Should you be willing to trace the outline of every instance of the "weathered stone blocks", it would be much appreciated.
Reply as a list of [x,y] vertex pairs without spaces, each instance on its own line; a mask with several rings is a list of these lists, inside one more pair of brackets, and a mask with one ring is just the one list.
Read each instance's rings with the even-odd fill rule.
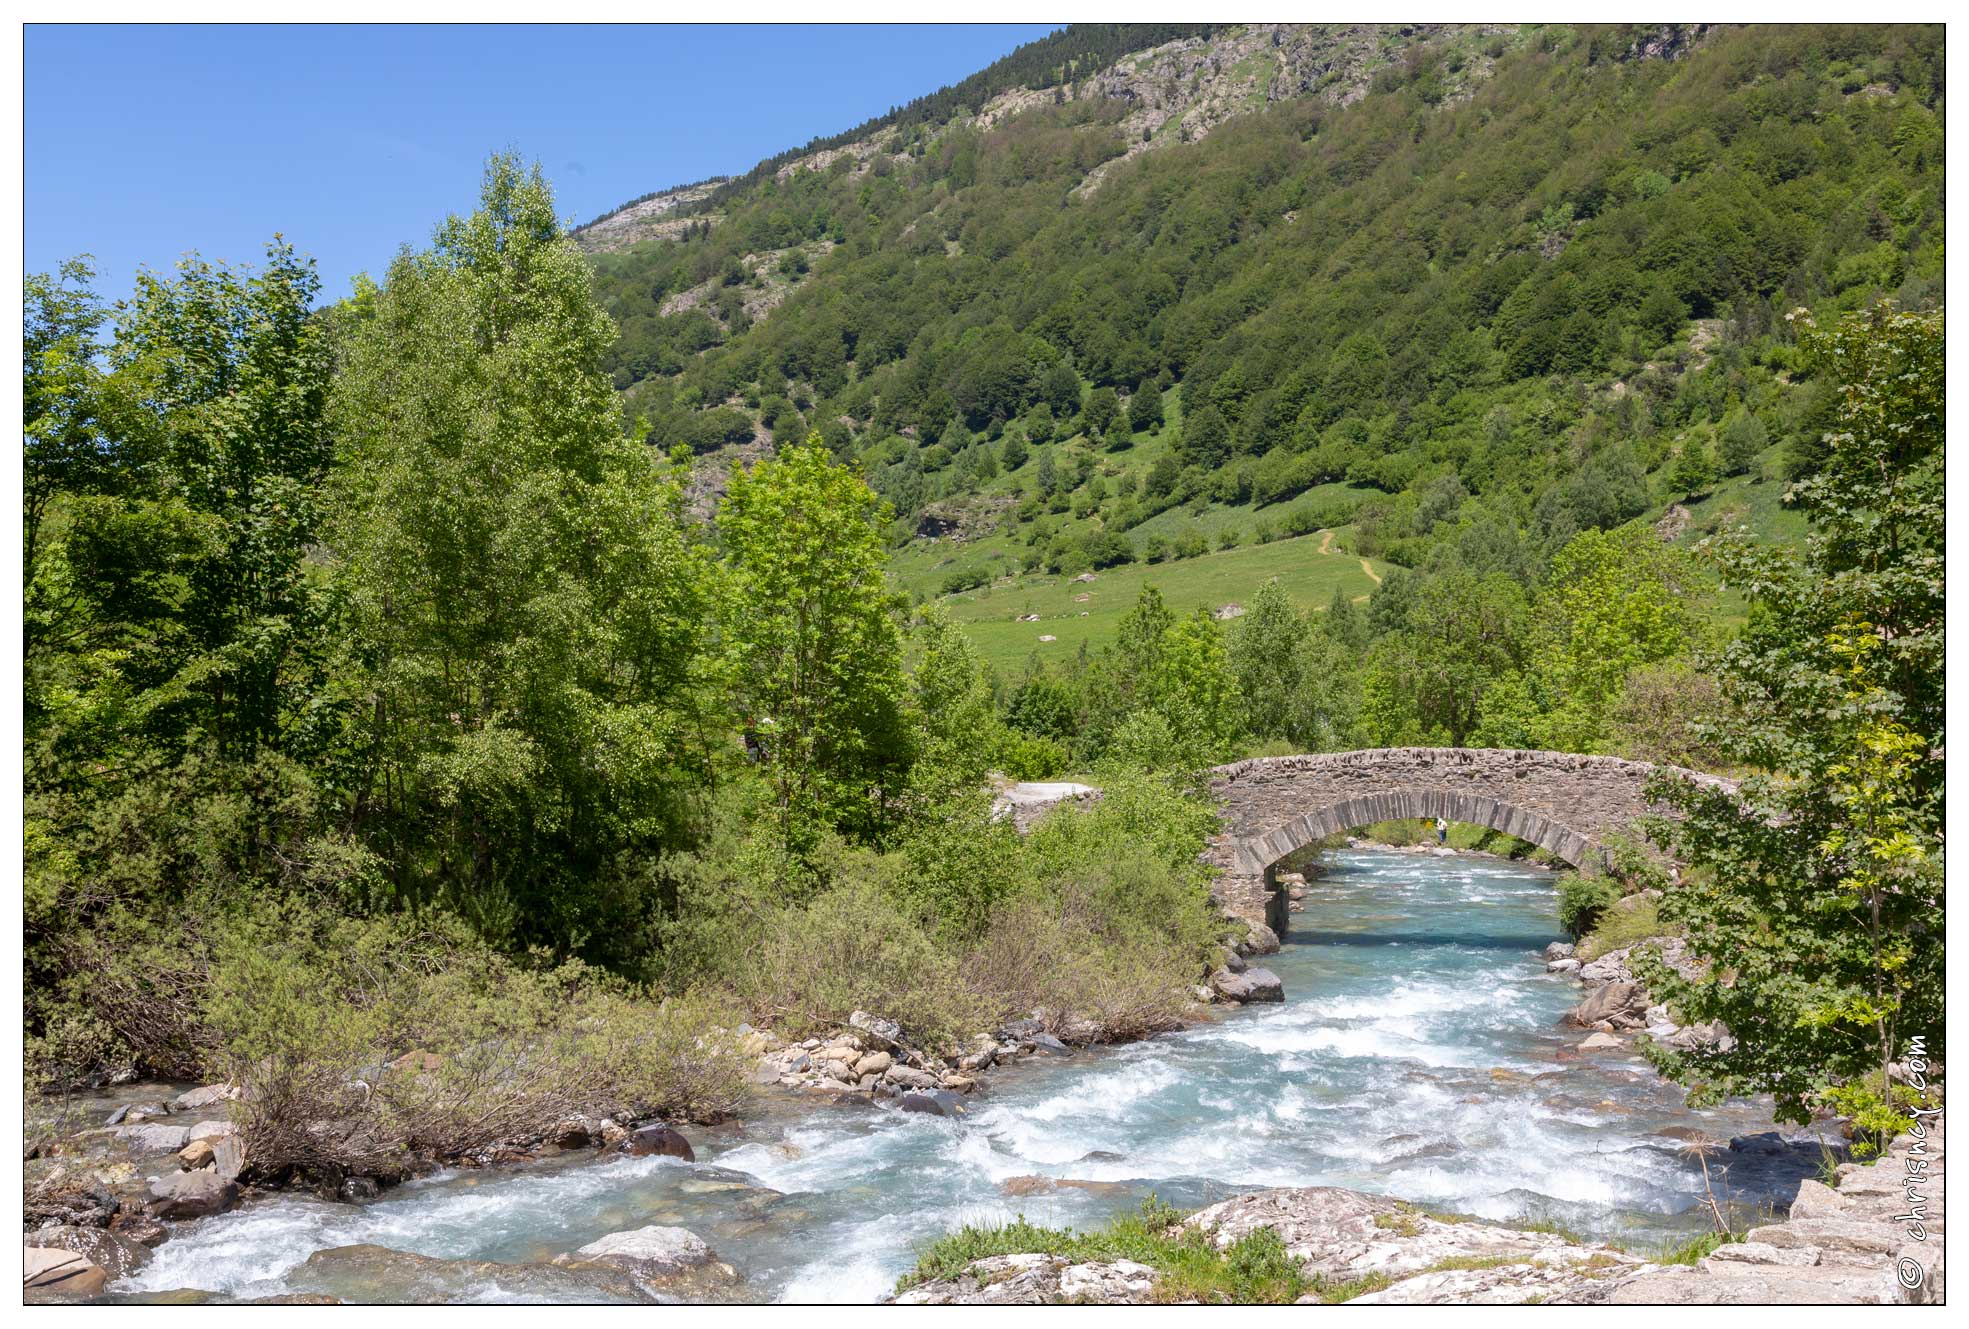
[[1541,846],[1568,863],[1584,863],[1597,851],[1604,836],[1651,810],[1644,790],[1658,768],[1698,782],[1728,787],[1729,782],[1700,773],[1613,758],[1564,753],[1488,749],[1395,748],[1248,760],[1215,769],[1211,787],[1222,808],[1221,830],[1206,855],[1222,872],[1215,890],[1225,911],[1255,924],[1271,921],[1275,891],[1268,874],[1280,859],[1315,841],[1361,825],[1404,818],[1440,818],[1489,827]]

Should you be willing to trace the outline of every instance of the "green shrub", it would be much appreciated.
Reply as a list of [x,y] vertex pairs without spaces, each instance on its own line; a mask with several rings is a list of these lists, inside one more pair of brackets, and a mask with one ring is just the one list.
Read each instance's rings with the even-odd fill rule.
[[1604,875],[1577,872],[1563,875],[1558,885],[1560,923],[1573,938],[1580,939],[1592,929],[1602,913],[1621,898],[1620,889],[1614,881]]
[[1603,848],[1607,874],[1619,885],[1622,894],[1632,894],[1643,891],[1665,889],[1669,884],[1667,870],[1660,855],[1635,838],[1622,832],[1611,832],[1603,838]]
[[727,1030],[736,1022],[700,998],[660,1002],[576,962],[546,970],[522,967],[486,949],[461,922],[434,913],[421,920],[321,918],[271,906],[229,918],[214,933],[206,1017],[218,1049],[213,1070],[247,1090],[236,1110],[252,1170],[261,1177],[336,1179],[348,1173],[398,1178],[419,1166],[467,1155],[499,1143],[536,1139],[572,1113],[717,1121],[743,1102],[750,1063]]
[[1067,771],[1070,755],[1065,746],[1056,740],[1007,727],[1001,730],[997,739],[993,759],[998,768],[1016,781],[1042,781],[1056,779]]
[[1660,918],[1655,899],[1647,895],[1634,895],[1618,899],[1601,910],[1579,944],[1576,954],[1583,961],[1589,961],[1609,952],[1631,946],[1671,930]]
[[941,594],[948,595],[959,593],[988,585],[991,579],[991,570],[986,567],[975,567],[954,571],[946,576],[941,583]]
[[939,948],[923,921],[898,907],[894,877],[886,886],[877,879],[883,870],[899,876],[901,862],[872,860],[862,876],[827,889],[807,905],[760,921],[750,958],[733,978],[734,988],[757,1018],[783,1036],[797,1037],[838,1027],[857,1009],[877,1012],[898,1022],[915,1037],[937,1048],[952,1046],[992,1022],[990,1011],[961,977],[957,957]]

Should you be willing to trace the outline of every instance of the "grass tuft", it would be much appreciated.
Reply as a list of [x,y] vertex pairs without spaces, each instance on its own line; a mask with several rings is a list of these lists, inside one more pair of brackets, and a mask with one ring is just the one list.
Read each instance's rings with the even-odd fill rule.
[[1207,1231],[1179,1226],[1184,1214],[1151,1195],[1138,1213],[1123,1215],[1101,1229],[1088,1232],[1032,1225],[1022,1217],[1005,1225],[968,1225],[939,1237],[921,1253],[917,1267],[897,1281],[898,1293],[928,1281],[956,1276],[975,1261],[997,1256],[1034,1253],[1060,1256],[1076,1262],[1129,1259],[1156,1269],[1155,1297],[1162,1302],[1195,1301],[1214,1304],[1290,1304],[1315,1287],[1301,1273],[1276,1232],[1268,1227],[1256,1229],[1220,1251]]
[[1679,1243],[1664,1243],[1647,1256],[1654,1263],[1666,1265],[1695,1265],[1722,1245],[1740,1240],[1736,1235],[1712,1232],[1698,1234]]

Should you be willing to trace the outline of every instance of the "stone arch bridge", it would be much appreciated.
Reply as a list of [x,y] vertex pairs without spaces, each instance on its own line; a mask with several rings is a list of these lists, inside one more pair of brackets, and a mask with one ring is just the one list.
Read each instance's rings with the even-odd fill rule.
[[1660,769],[1706,784],[1732,788],[1731,782],[1693,771],[1607,757],[1540,751],[1444,748],[1389,748],[1326,754],[1250,759],[1214,769],[1211,789],[1221,808],[1221,827],[1205,857],[1223,871],[1215,892],[1226,911],[1249,922],[1281,927],[1284,912],[1274,875],[1278,862],[1309,844],[1352,827],[1401,818],[1441,818],[1488,827],[1536,844],[1576,867],[1600,851],[1602,839],[1651,809],[1643,786]]

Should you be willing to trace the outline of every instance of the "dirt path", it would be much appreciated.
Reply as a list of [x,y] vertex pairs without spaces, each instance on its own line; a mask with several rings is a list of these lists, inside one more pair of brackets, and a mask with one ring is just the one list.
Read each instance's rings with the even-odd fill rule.
[[1329,529],[1322,533],[1322,541],[1317,552],[1323,555],[1330,554],[1333,536],[1333,531]]
[[1361,560],[1361,566],[1364,573],[1373,581],[1378,585],[1382,582],[1382,578],[1373,570],[1368,559],[1364,557]]

